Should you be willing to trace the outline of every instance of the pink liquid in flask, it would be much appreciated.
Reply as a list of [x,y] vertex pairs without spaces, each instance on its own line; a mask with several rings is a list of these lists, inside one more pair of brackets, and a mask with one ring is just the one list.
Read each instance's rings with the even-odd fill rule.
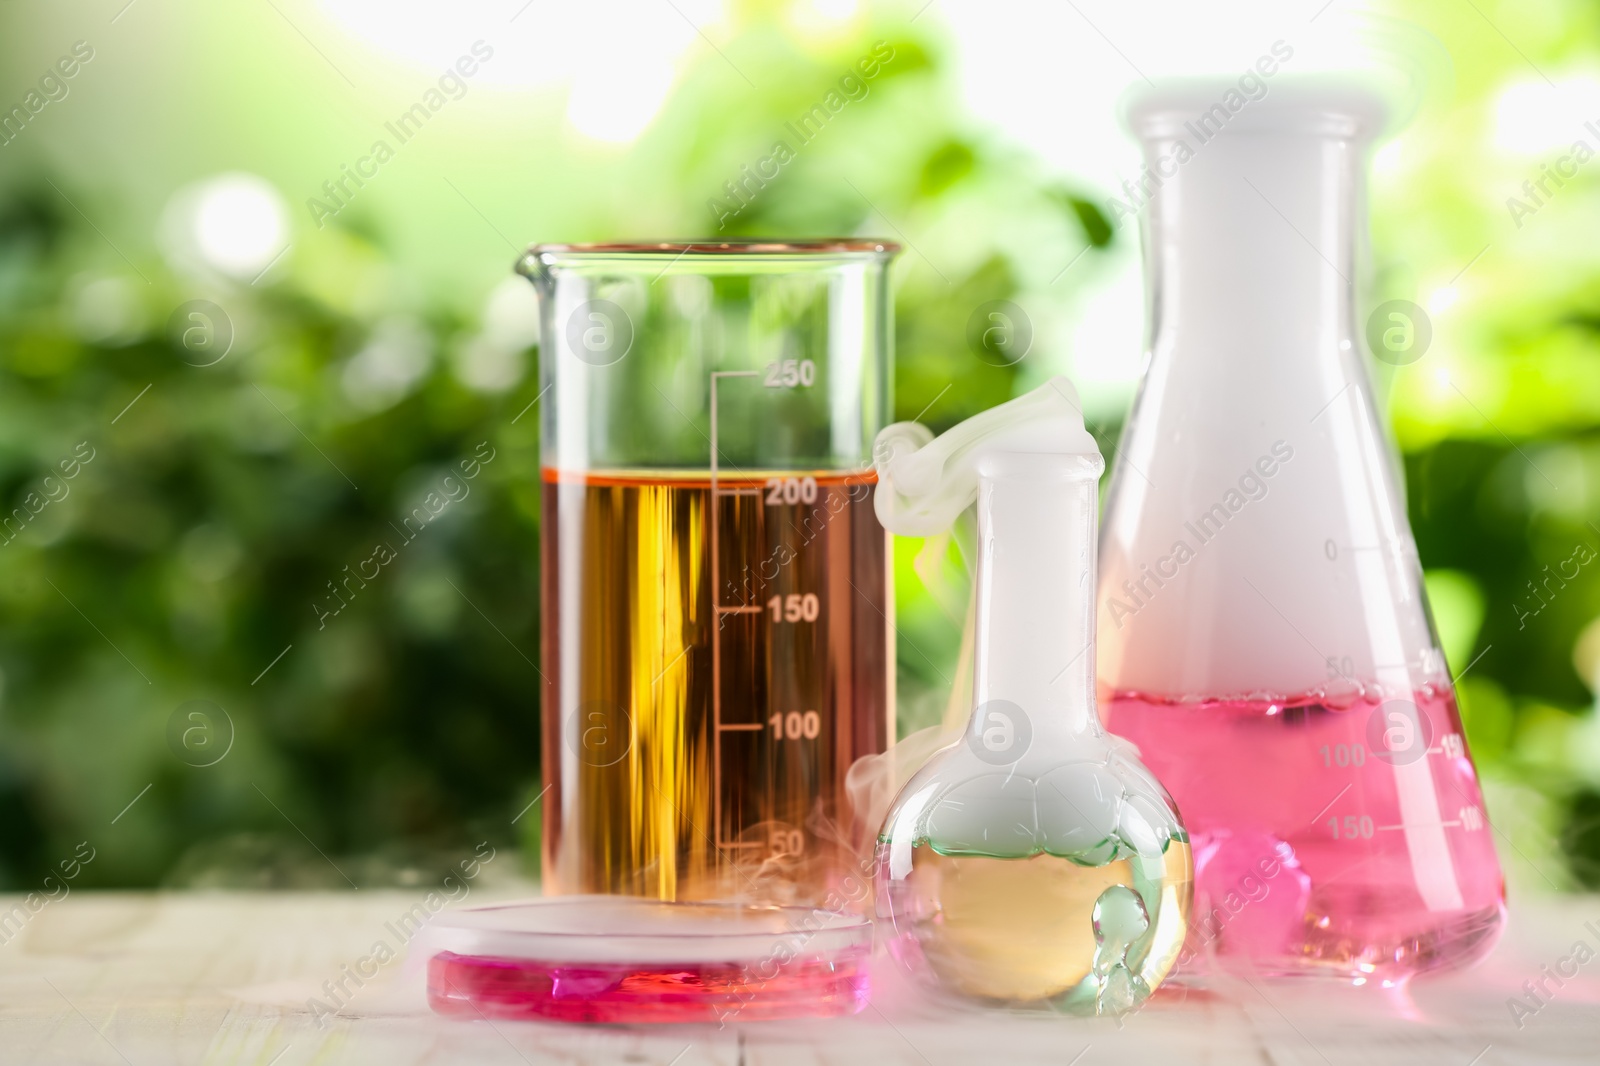
[[1141,747],[1147,762],[1173,795],[1191,834],[1196,862],[1196,896],[1187,955],[1247,956],[1266,973],[1330,971],[1384,982],[1467,961],[1491,947],[1500,926],[1503,884],[1474,768],[1467,754],[1455,703],[1448,693],[1424,689],[1409,700],[1353,699],[1213,700],[1173,703],[1125,692],[1112,695],[1108,727]]

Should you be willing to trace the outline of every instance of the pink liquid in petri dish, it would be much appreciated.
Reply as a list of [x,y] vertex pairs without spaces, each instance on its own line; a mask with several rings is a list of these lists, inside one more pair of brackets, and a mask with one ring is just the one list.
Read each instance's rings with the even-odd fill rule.
[[1171,793],[1190,833],[1195,859],[1195,901],[1181,969],[1197,970],[1200,958],[1242,957],[1263,974],[1325,973],[1390,983],[1433,969],[1462,965],[1488,953],[1503,923],[1504,885],[1479,787],[1451,692],[1425,689],[1406,699],[1354,698],[1336,706],[1328,697],[1177,702],[1117,692],[1107,704],[1107,728],[1139,745],[1143,759]]
[[496,1018],[597,1023],[723,1022],[852,1014],[867,1006],[872,928],[865,916],[839,911],[731,903],[679,903],[624,896],[564,896],[503,903],[441,912],[424,926],[412,948],[427,961],[428,997],[435,1012],[465,1018]]
[[863,945],[827,959],[792,959],[767,976],[756,966],[737,963],[637,964],[575,964],[520,958],[473,956],[441,951],[428,964],[429,1003],[436,1012],[452,1016],[596,1023],[653,1023],[747,1021],[855,1014],[868,1002],[868,948]]

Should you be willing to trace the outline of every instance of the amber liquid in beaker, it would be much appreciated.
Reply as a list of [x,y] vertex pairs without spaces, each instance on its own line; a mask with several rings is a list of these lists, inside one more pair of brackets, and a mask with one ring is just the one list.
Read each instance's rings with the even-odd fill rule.
[[849,849],[844,774],[857,757],[883,751],[892,733],[890,601],[886,569],[886,535],[872,511],[872,473],[721,473],[597,473],[543,472],[543,527],[544,819],[545,893],[618,893],[674,900],[734,899],[819,905],[852,894],[840,885],[870,882]]

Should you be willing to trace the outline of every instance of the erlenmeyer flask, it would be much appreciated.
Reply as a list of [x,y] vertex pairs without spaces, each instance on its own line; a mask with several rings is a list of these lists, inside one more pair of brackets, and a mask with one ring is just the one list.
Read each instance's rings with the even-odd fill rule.
[[1386,983],[1479,958],[1493,944],[1503,919],[1503,882],[1444,658],[1436,640],[1394,462],[1357,344],[1353,300],[1356,240],[1365,238],[1363,175],[1367,145],[1384,120],[1380,100],[1352,86],[1290,83],[1248,102],[1226,86],[1178,85],[1147,91],[1129,107],[1130,126],[1142,141],[1149,170],[1142,188],[1151,324],[1147,365],[1117,461],[1103,525],[1098,635],[1101,700],[1110,729],[1133,741],[1174,797],[1193,837],[1197,882],[1189,951],[1209,957],[1239,955],[1263,973],[1321,972]]

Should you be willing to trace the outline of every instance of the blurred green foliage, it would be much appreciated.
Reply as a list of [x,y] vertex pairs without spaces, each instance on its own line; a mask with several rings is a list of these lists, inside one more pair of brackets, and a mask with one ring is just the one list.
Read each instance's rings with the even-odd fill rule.
[[1404,456],[1410,514],[1442,637],[1458,686],[1467,734],[1500,822],[1503,860],[1531,886],[1600,887],[1600,724],[1594,704],[1600,681],[1600,567],[1580,560],[1600,551],[1600,447],[1600,334],[1594,324],[1600,265],[1596,252],[1597,187],[1593,173],[1581,172],[1529,218],[1515,219],[1507,202],[1582,138],[1597,146],[1583,107],[1600,43],[1592,6],[1569,1],[1545,5],[1536,18],[1520,5],[1499,2],[1468,13],[1438,0],[1401,0],[1396,11],[1435,33],[1453,59],[1455,85],[1375,160],[1374,205],[1375,299],[1415,299],[1433,314],[1434,343],[1422,360],[1404,367],[1375,366]]
[[[469,361],[486,323],[416,292],[386,247],[382,220],[354,207],[325,230],[303,235],[281,265],[254,284],[141,255],[126,262],[89,219],[115,213],[114,184],[76,186],[45,170],[8,182],[0,215],[0,504],[26,509],[30,493],[61,492],[0,549],[0,887],[26,888],[82,838],[99,850],[83,885],[364,885],[402,880],[472,840],[521,840],[536,855],[538,811],[511,822],[538,794],[538,391],[531,346],[505,352],[515,384],[474,387]],[[1050,225],[1107,237],[1094,208],[1009,166],[936,103],[946,92],[945,61],[923,39],[871,32],[810,52],[755,24],[740,54],[761,56],[764,90],[736,102],[712,90],[728,77],[714,58],[689,72],[659,120],[691,146],[659,180],[681,190],[717,190],[881,40],[894,50],[866,96],[816,138],[719,236],[878,233],[949,209],[982,180],[986,193],[1021,200]],[[1011,395],[1018,368],[976,360],[965,339],[970,308],[1017,292],[1005,248],[995,241],[971,248],[971,266],[942,275],[925,262],[905,273],[899,296],[899,412],[945,426]],[[562,237],[628,237],[649,223],[620,204],[606,229]],[[414,508],[465,485],[466,495],[416,530],[405,525]],[[94,453],[69,482],[56,467],[82,443]],[[206,330],[233,331],[232,349],[212,365]],[[909,668],[913,686],[937,681],[922,659]],[[685,192],[703,232],[716,220]],[[468,481],[458,464],[492,455]],[[379,544],[397,557],[378,567]],[[198,352],[182,338],[200,328]]]
[[[536,632],[538,490],[535,416],[511,421],[533,398],[533,383],[491,400],[464,388],[435,356],[463,335],[463,322],[423,308],[416,319],[353,316],[295,273],[259,292],[240,287],[217,296],[237,338],[220,362],[185,348],[164,320],[186,295],[179,280],[146,263],[149,285],[126,276],[109,289],[78,276],[85,243],[97,239],[48,184],[15,200],[0,224],[0,489],[13,517],[56,495],[0,548],[0,657],[5,679],[0,770],[0,871],[9,885],[24,886],[69,842],[86,838],[99,850],[85,883],[154,884],[181,863],[203,880],[218,865],[236,869],[241,835],[265,868],[280,864],[297,878],[343,883],[335,870],[280,857],[314,845],[336,855],[457,842],[484,810],[512,804],[535,776],[537,676],[530,659]],[[396,329],[415,330],[431,364],[392,405],[374,412],[353,404],[339,372],[358,351],[394,340]],[[168,723],[182,703],[210,699],[231,720],[232,747],[216,765],[174,746]],[[345,234],[320,251],[345,278],[386,269],[379,247]],[[404,522],[449,473],[469,491],[427,524]],[[401,546],[401,558],[369,581],[347,579],[380,541]],[[190,744],[227,743],[229,725],[197,719]],[[129,329],[96,342],[97,317],[125,313]],[[94,456],[68,481],[57,464],[85,448]],[[469,482],[457,464],[492,457]]]

